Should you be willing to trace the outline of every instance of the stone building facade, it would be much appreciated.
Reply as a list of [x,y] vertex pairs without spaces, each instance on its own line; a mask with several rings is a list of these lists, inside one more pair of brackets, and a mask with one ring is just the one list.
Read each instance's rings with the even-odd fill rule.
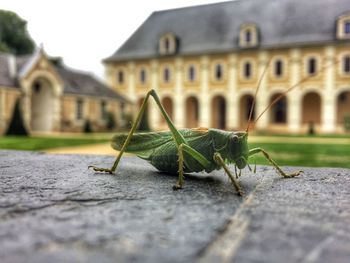
[[[106,80],[113,88],[139,104],[149,89],[157,90],[163,104],[178,128],[200,126],[227,129],[242,129],[246,127],[249,110],[252,104],[254,94],[260,80],[261,84],[254,111],[254,119],[278,96],[297,83],[302,82],[281,100],[268,110],[256,124],[256,129],[295,133],[306,132],[310,125],[314,126],[317,132],[331,133],[344,131],[344,121],[350,114],[350,2],[346,0],[313,0],[309,1],[287,0],[240,0],[207,5],[154,12],[114,54],[104,60],[106,72]],[[155,104],[151,101],[149,109],[151,126],[155,129],[165,129],[165,124]],[[263,72],[267,67],[267,71],[262,79]]]
[[3,133],[7,128],[11,119],[15,103],[19,98],[25,124],[30,133],[46,133],[64,131],[76,132],[77,131],[82,131],[86,121],[89,120],[94,131],[101,131],[106,130],[107,121],[105,117],[107,112],[111,112],[114,116],[116,123],[122,123],[121,117],[124,106],[131,103],[124,96],[113,90],[99,81],[90,74],[70,69],[64,66],[59,67],[55,66],[51,63],[42,49],[38,49],[34,54],[26,56],[17,57],[10,54],[0,53],[0,133]]

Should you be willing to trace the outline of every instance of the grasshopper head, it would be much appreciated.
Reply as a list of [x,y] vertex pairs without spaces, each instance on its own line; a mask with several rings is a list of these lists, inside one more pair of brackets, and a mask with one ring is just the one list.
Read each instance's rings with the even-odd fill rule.
[[233,159],[233,160],[237,166],[237,168],[241,169],[245,168],[245,167],[247,163],[249,150],[248,147],[248,133],[244,131],[239,131],[241,132],[234,132],[231,137],[231,152]]

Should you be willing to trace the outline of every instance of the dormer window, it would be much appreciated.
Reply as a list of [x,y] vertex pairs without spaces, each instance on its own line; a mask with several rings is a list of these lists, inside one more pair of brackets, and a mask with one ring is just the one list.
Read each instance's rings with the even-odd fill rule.
[[258,45],[258,33],[257,26],[254,24],[243,24],[240,28],[239,42],[239,46],[242,47],[254,47]]
[[344,23],[344,32],[346,35],[350,34],[350,21],[348,21]]
[[246,43],[250,43],[251,41],[251,32],[248,28],[248,30],[246,30],[245,35],[245,39]]
[[166,33],[168,34],[164,34],[159,40],[159,53],[162,55],[168,55],[175,54],[178,48],[178,44],[177,39],[175,35],[171,33]]
[[348,12],[342,15],[343,16],[338,17],[337,24],[337,30],[336,34],[338,39],[350,39],[350,12]]

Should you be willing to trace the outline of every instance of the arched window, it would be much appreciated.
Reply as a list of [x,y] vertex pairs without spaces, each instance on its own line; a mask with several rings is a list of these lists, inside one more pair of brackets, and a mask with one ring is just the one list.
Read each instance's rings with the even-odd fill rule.
[[165,67],[163,71],[163,79],[164,83],[168,83],[170,82],[171,74],[170,69],[167,67]]
[[258,44],[258,30],[256,25],[254,24],[242,24],[240,28],[239,42],[239,46],[245,48],[252,47],[256,47]]
[[140,81],[141,84],[145,84],[147,80],[146,71],[145,69],[141,69],[139,74],[141,75],[139,75]]
[[317,68],[317,62],[315,58],[309,58],[307,64],[307,71],[309,75],[313,75],[316,74]]
[[172,33],[165,33],[159,40],[159,53],[162,55],[168,55],[175,54],[178,49],[178,38]]
[[215,67],[215,79],[217,80],[221,80],[223,77],[223,69],[221,64],[216,64]]
[[246,43],[250,43],[251,41],[251,32],[248,28],[248,30],[246,30],[245,35],[245,39]]
[[350,39],[350,12],[346,12],[337,19],[337,24],[336,35],[338,39]]
[[243,72],[244,77],[248,79],[251,78],[252,74],[252,70],[251,66],[252,67],[250,62],[246,62],[244,65],[244,74]]
[[195,66],[191,65],[188,69],[188,80],[191,82],[195,81],[196,77],[196,73]]
[[280,77],[283,75],[283,62],[281,60],[277,60],[275,63],[275,65],[274,72],[275,76]]
[[170,48],[170,42],[168,37],[167,36],[164,40],[164,45],[165,53],[167,53],[168,55]]

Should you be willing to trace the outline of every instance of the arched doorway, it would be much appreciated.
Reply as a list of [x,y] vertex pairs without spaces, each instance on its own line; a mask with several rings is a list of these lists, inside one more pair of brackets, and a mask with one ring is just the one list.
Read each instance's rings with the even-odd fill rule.
[[[254,97],[251,95],[245,95],[240,98],[239,108],[240,110],[240,128],[242,129],[246,129],[247,127],[248,122],[251,109],[253,105]],[[254,105],[254,109],[253,109],[251,121],[254,121],[256,116],[255,115],[255,109],[256,107]]]
[[309,130],[313,129],[316,124],[318,127],[321,122],[321,99],[320,95],[315,92],[310,92],[306,94],[305,94],[302,101],[302,123],[307,126]]
[[[174,121],[173,116],[173,102],[171,98],[169,97],[164,97],[161,101],[162,104],[165,110],[172,121]],[[166,121],[163,115],[160,113],[161,114],[160,119],[161,126],[167,126]]]
[[[270,112],[270,123],[275,124],[286,124],[287,122],[287,98],[284,96],[281,98],[271,107]],[[282,94],[276,93],[278,94],[275,94],[271,97],[270,102],[271,103],[277,99]]]
[[350,91],[345,91],[341,93],[340,93],[337,98],[337,124],[343,129],[350,129]]
[[211,115],[212,123],[212,127],[220,129],[226,129],[226,102],[224,97],[220,96],[213,97],[211,111],[212,117]]
[[49,132],[53,130],[53,120],[54,122],[53,114],[54,96],[53,92],[53,88],[50,82],[43,78],[39,78],[33,82],[31,89],[31,130],[35,132]]
[[186,127],[189,128],[193,128],[198,127],[199,121],[199,106],[198,99],[193,96],[191,96],[186,99],[186,110],[185,114],[186,122]]

